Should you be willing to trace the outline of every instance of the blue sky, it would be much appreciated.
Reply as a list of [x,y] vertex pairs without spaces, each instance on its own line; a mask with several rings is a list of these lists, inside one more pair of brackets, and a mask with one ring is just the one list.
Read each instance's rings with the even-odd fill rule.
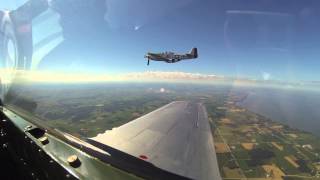
[[[292,81],[307,80],[319,80],[320,24],[318,20],[320,16],[320,3],[314,0],[300,1],[286,0],[281,2],[273,0],[268,1],[228,0],[224,1],[210,0],[117,0],[52,0],[51,12],[34,21],[34,42],[41,42],[43,34],[50,32],[55,35],[44,44],[40,44],[43,48],[34,53],[34,57],[40,57],[39,54],[44,54],[37,69],[80,72],[119,73],[154,71],[177,71],[194,73],[213,74],[236,77],[246,77],[256,79],[266,79]],[[146,52],[173,51],[183,53],[190,51],[191,47],[199,47],[199,59],[192,61],[187,61],[171,64],[152,62],[150,66],[146,66],[146,61],[143,57]],[[13,9],[23,1],[0,1],[0,8]]]

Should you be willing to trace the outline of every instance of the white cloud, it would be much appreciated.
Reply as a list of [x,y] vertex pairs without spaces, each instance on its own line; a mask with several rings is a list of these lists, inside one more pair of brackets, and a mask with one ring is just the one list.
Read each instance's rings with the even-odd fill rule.
[[140,80],[138,79],[145,80],[169,80],[167,81],[176,80],[211,80],[224,78],[221,76],[219,76],[211,74],[190,73],[184,72],[178,72],[180,71],[173,72],[153,71],[147,71],[145,72],[140,72],[130,73],[122,75],[122,78],[127,79],[135,79]]
[[262,72],[261,71],[263,80],[270,80],[271,76],[271,74],[266,72]]
[[168,91],[164,88],[160,88],[160,93],[166,93]]
[[[147,81],[156,82],[161,81],[166,82],[185,81],[190,82],[188,81],[203,82],[210,82],[213,80],[225,79],[221,76],[217,76],[212,74],[191,73],[175,71],[177,72],[150,71],[142,72],[138,72],[119,74],[100,74],[78,73],[73,73],[46,71],[18,71],[16,78],[23,80],[21,81],[44,82],[60,82],[71,83],[88,82],[92,82],[127,81]],[[0,74],[8,74],[2,70]]]

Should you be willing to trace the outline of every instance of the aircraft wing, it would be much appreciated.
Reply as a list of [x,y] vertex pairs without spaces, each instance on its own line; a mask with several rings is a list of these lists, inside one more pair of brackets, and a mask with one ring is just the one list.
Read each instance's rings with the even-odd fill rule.
[[149,162],[162,169],[193,179],[221,179],[217,162],[212,134],[209,124],[206,110],[203,104],[184,101],[175,101],[139,118],[119,127],[96,136],[91,139],[115,148]]
[[178,60],[193,60],[195,58],[187,56],[182,56],[178,58],[180,59]]
[[169,61],[172,59],[166,58],[158,54],[149,53],[148,56],[149,54],[150,59],[154,60],[155,61]]

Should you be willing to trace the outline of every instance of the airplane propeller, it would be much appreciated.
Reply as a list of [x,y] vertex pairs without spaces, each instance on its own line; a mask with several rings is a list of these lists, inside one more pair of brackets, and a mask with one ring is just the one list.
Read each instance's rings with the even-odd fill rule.
[[148,61],[147,65],[149,66],[150,62],[150,60],[148,56]]

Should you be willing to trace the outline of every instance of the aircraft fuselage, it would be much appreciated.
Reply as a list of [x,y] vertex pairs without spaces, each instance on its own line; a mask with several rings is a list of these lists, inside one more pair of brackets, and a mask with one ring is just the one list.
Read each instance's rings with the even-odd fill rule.
[[147,53],[144,57],[148,59],[148,66],[150,60],[159,61],[163,61],[167,63],[174,63],[183,60],[190,59],[194,59],[198,57],[198,55],[197,48],[193,48],[190,53],[182,54],[176,54],[173,52],[155,53]]

